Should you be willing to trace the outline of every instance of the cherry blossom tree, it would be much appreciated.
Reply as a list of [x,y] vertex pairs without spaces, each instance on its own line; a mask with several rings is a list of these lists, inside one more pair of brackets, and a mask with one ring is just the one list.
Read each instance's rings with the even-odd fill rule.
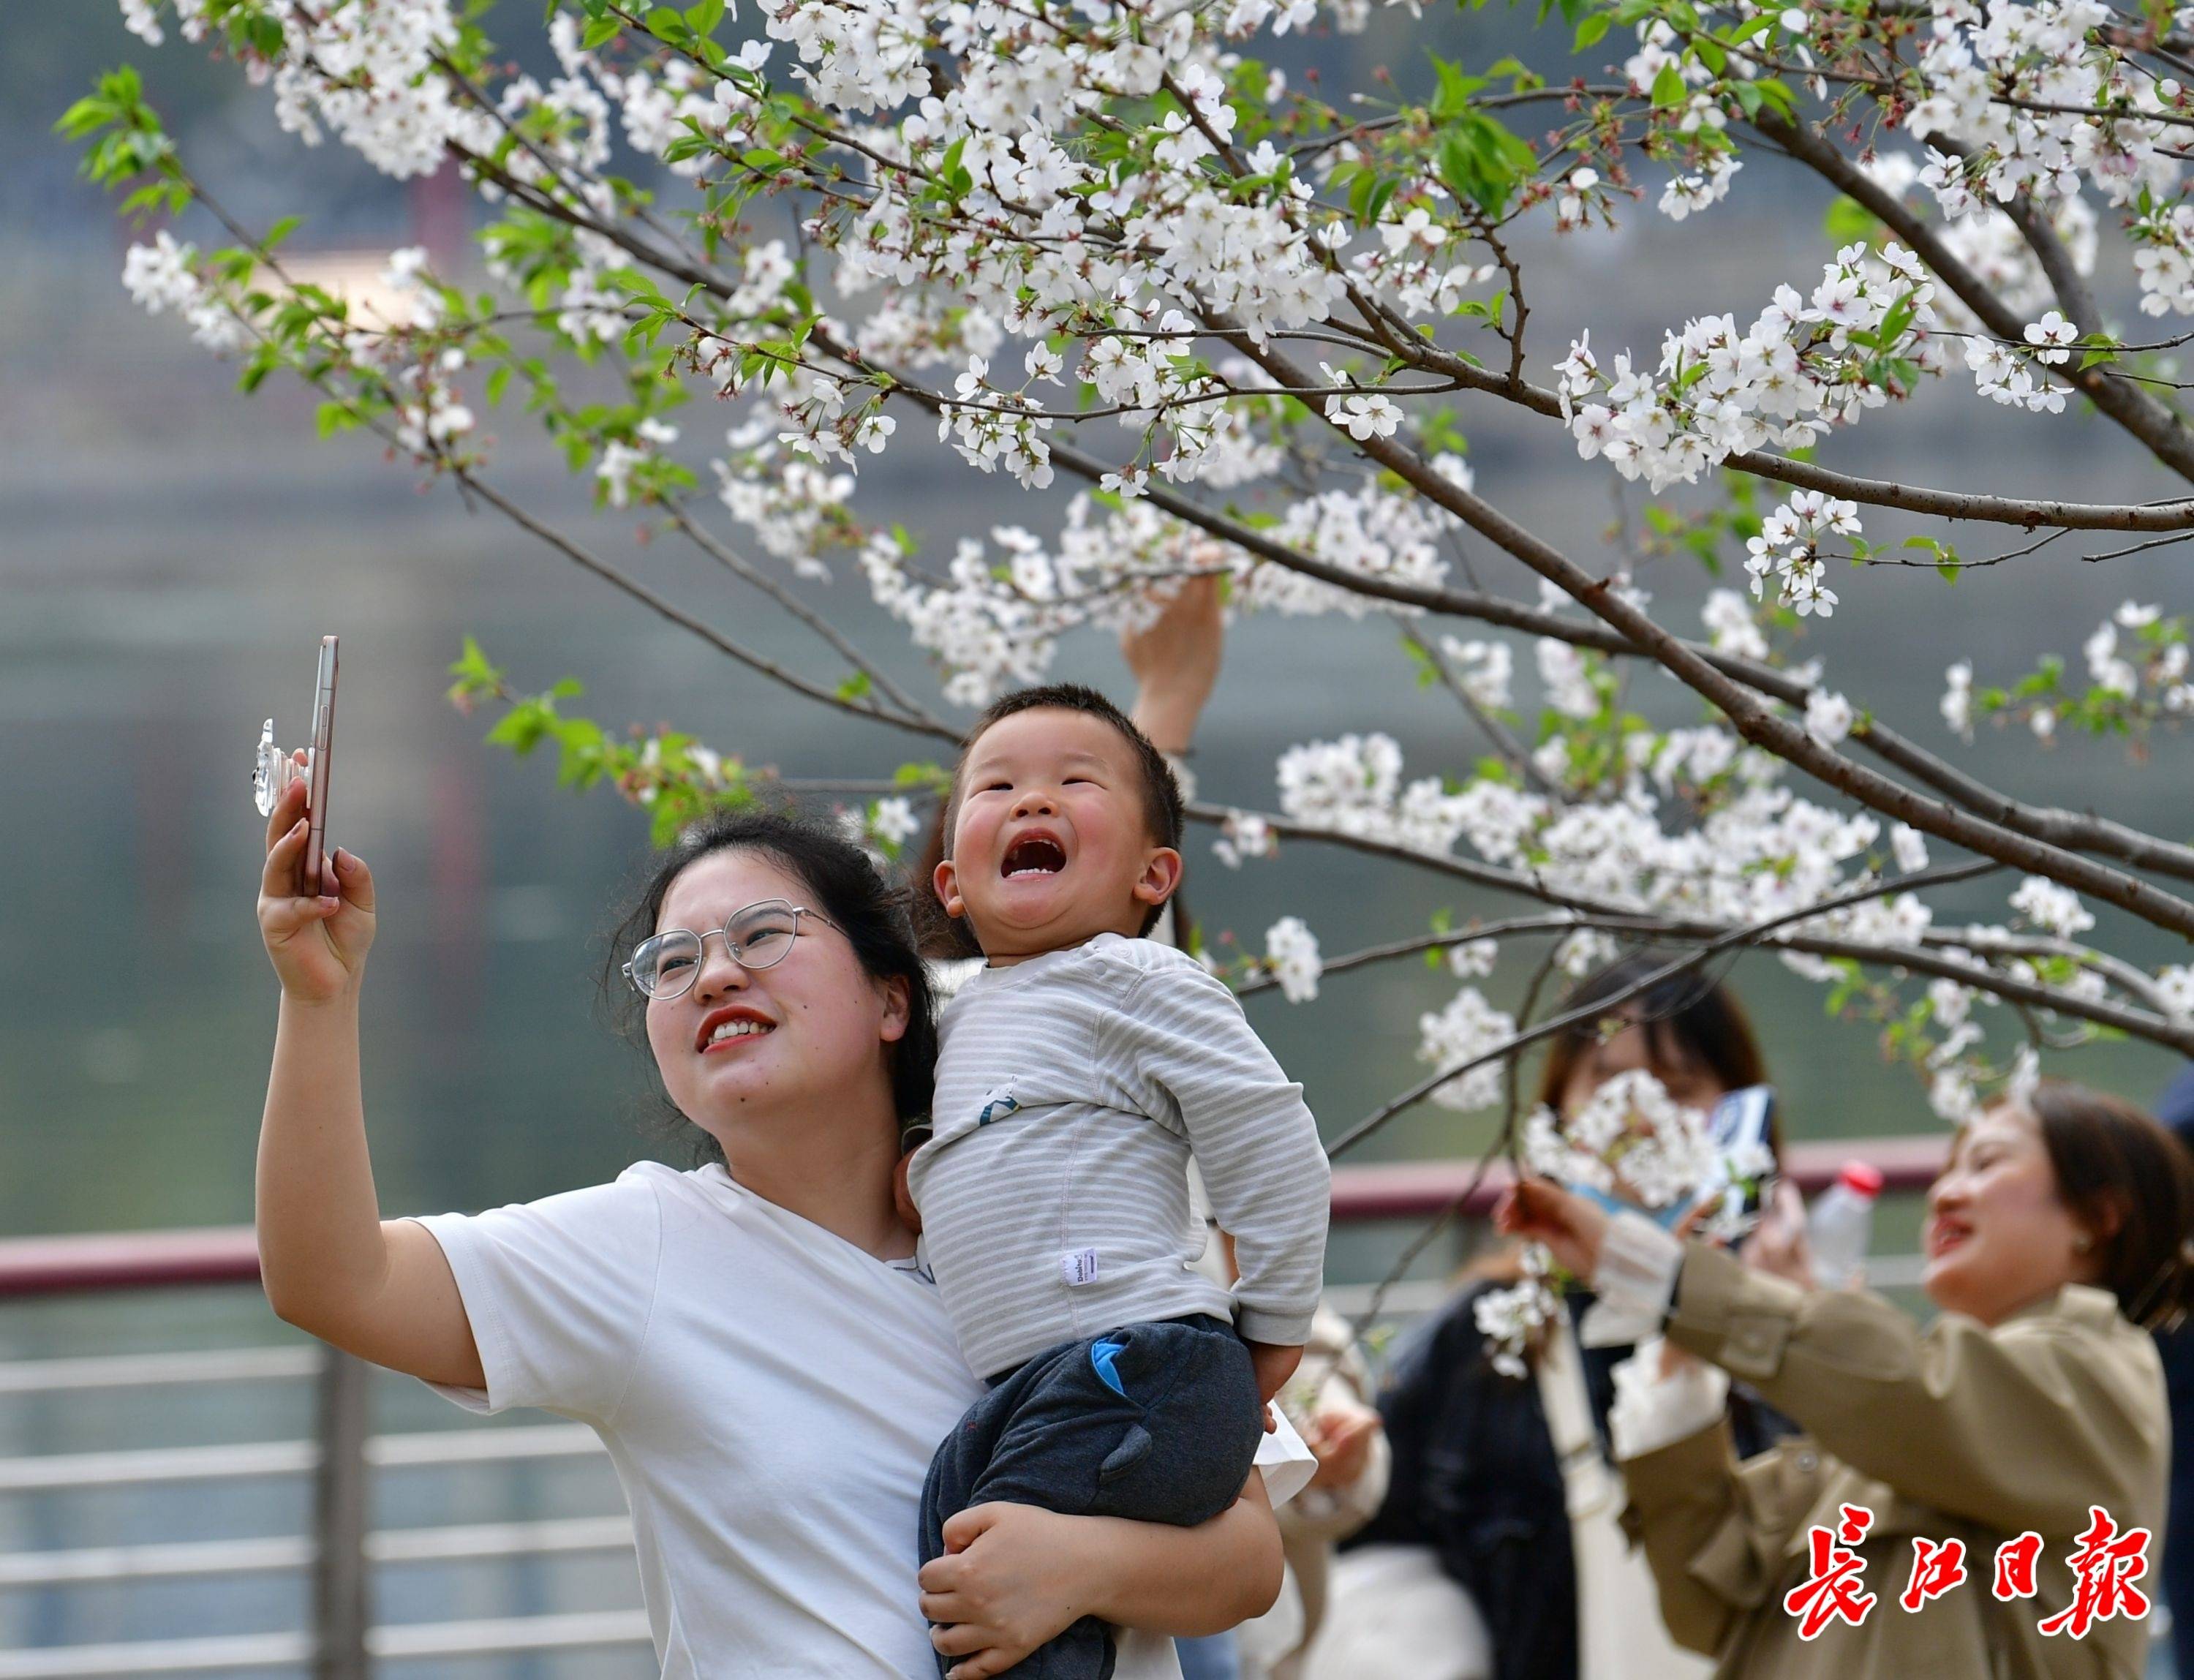
[[[389,254],[398,319],[373,317],[284,266],[290,226],[241,226],[164,129],[133,71],[114,72],[62,122],[131,216],[225,229],[220,249],[153,230],[128,253],[125,285],[256,383],[279,374],[316,387],[325,431],[359,429],[731,659],[875,729],[879,774],[918,757],[852,819],[889,856],[909,845],[972,706],[1048,673],[1063,637],[1145,624],[1186,578],[1223,578],[1231,613],[1390,618],[1399,669],[1453,695],[1456,752],[1417,765],[1376,731],[1300,744],[1281,757],[1270,810],[1194,807],[1224,864],[1249,870],[1280,846],[1334,846],[1511,901],[1499,918],[1442,917],[1421,939],[1325,958],[1312,926],[1278,905],[1266,952],[1229,974],[1306,1004],[1346,972],[1442,952],[1459,990],[1422,1024],[1423,1078],[1331,1140],[1340,1154],[1416,1102],[1508,1109],[1502,1148],[1531,1144],[1514,1102],[1518,1054],[1563,1024],[1546,982],[1634,946],[1668,952],[1667,971],[1760,946],[1881,1028],[1950,1119],[2034,1075],[2036,1048],[2125,1034],[2194,1055],[2194,966],[2142,967],[2092,937],[2096,915],[2194,935],[2194,847],[1986,785],[1956,762],[1977,722],[2135,738],[2194,711],[2185,620],[2128,601],[2067,661],[1989,672],[1944,641],[1942,716],[1892,722],[1797,644],[1881,565],[1982,568],[2015,554],[2105,561],[2194,532],[2194,440],[2161,360],[2194,309],[2194,13],[2077,0],[1559,0],[1541,16],[1576,75],[1554,83],[1510,60],[1330,88],[1262,62],[1276,37],[1363,30],[1370,0],[756,0],[752,10],[571,0],[548,14],[554,78],[518,72],[453,0],[123,0],[130,27],[238,60],[302,144],[338,143],[399,179],[455,167],[486,206],[479,263],[441,273],[416,249]],[[1706,218],[1772,153],[1835,195],[1818,265],[1776,287],[1755,313],[1672,322],[1656,350],[1542,327],[1522,246],[1600,239],[1631,217]],[[2086,439],[2191,481],[2171,499],[2122,505],[1860,477],[1834,466],[1841,435],[1933,384],[1981,402],[2091,423]],[[1697,626],[1665,622],[1628,573],[1544,540],[1476,484],[1463,447],[1478,416],[1518,416],[1581,488],[1640,480],[1681,541],[1740,550],[1746,587],[1714,590]],[[814,634],[815,661],[795,667],[741,643],[505,493],[482,417],[498,409],[538,421],[611,517],[690,545]],[[553,741],[573,783],[613,782],[671,831],[706,807],[766,791],[733,749],[671,731],[636,739],[567,711],[571,685],[527,693],[468,645],[454,694],[503,708],[493,736],[520,751]],[[1021,522],[928,552],[859,483],[874,457],[910,448],[1026,493]],[[821,578],[857,579],[933,663],[939,692],[914,693],[817,604]],[[1630,706],[1624,673],[1650,667],[1696,697],[1696,722],[1662,728]],[[1986,876],[2002,890],[1993,923],[1938,922],[1939,890]],[[1519,1009],[1496,1008],[1482,982],[1512,959],[1531,976]],[[2097,280],[2137,297],[2151,337],[2105,319]],[[1915,519],[1927,532],[1893,548],[1868,528]],[[1536,720],[1516,700],[1519,665],[1547,696]]]

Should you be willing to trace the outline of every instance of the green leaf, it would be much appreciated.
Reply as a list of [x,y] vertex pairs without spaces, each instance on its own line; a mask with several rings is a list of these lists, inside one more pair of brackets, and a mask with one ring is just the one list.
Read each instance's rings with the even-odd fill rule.
[[684,14],[685,20],[697,37],[706,37],[711,34],[721,22],[726,12],[725,0],[698,0],[698,3],[688,8]]
[[644,20],[650,34],[672,46],[681,46],[692,38],[692,32],[682,16],[670,7],[659,5],[651,9]]
[[1763,78],[1748,84],[1757,89],[1764,103],[1774,106],[1778,114],[1786,121],[1795,121],[1798,113],[1795,97],[1785,83],[1775,78]]
[[1581,53],[1598,43],[1607,33],[1613,20],[1606,12],[1590,14],[1577,25],[1572,48],[1573,53]]
[[1446,129],[1438,152],[1439,178],[1458,198],[1470,201],[1491,216],[1500,215],[1526,174],[1536,167],[1536,158],[1531,147],[1488,113],[1474,109],[1466,112]]
[[1466,76],[1458,65],[1434,57],[1433,60],[1438,77],[1438,89],[1429,112],[1436,120],[1445,121],[1460,116],[1468,109],[1471,95],[1486,86],[1485,79]]
[[118,112],[112,101],[97,95],[83,96],[74,102],[54,124],[55,131],[69,140],[81,139],[118,119]]
[[1674,62],[1663,65],[1654,81],[1651,91],[1651,102],[1656,108],[1668,108],[1683,103],[1686,96],[1686,84]]

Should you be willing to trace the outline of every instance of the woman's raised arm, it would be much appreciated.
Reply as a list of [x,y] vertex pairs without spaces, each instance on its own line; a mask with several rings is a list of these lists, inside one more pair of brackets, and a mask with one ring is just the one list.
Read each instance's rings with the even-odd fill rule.
[[256,1169],[256,1226],[263,1286],[277,1315],[336,1346],[379,1365],[438,1383],[475,1388],[485,1385],[480,1356],[454,1277],[438,1243],[424,1228],[408,1221],[381,1222],[366,1141],[359,1061],[359,992],[376,919],[371,874],[353,852],[332,854],[336,893],[319,897],[296,892],[306,784],[300,778],[284,792],[271,817],[257,911],[263,940],[283,988]]
[[1200,1526],[1186,1528],[1107,1517],[1063,1516],[1028,1505],[994,1503],[968,1508],[947,1521],[944,1533],[949,1552],[922,1568],[922,1613],[941,1626],[933,1637],[939,1652],[967,1659],[951,1670],[952,1680],[983,1680],[1002,1672],[1083,1615],[1093,1614],[1117,1625],[1186,1637],[1222,1631],[1271,1608],[1283,1584],[1283,1549],[1261,1471],[1256,1472],[1232,1507]]

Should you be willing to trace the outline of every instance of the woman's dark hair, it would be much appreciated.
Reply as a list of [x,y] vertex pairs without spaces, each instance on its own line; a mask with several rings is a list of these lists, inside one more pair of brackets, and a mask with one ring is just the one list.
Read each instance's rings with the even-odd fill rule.
[[[1767,1083],[1763,1059],[1749,1021],[1737,1000],[1715,980],[1691,969],[1659,980],[1638,995],[1612,1005],[1605,1016],[1583,1019],[1554,1037],[1540,1076],[1538,1101],[1557,1108],[1580,1059],[1604,1039],[1609,1021],[1637,1025],[1645,1036],[1649,1059],[1656,1067],[1694,1067],[1710,1073],[1720,1085],[1730,1091]],[[1563,1013],[1588,1010],[1628,990],[1671,960],[1666,954],[1644,951],[1611,963],[1580,981],[1564,1001]],[[1771,1120],[1772,1143],[1779,1156],[1782,1143],[1779,1120]]]
[[[1100,692],[1081,684],[1048,684],[1009,693],[992,703],[976,720],[967,734],[938,823],[917,863],[913,883],[924,951],[933,956],[978,956],[981,950],[964,918],[956,921],[945,913],[928,885],[937,864],[950,853],[961,795],[959,779],[968,756],[985,732],[1008,717],[1038,709],[1067,711],[1094,717],[1119,733],[1133,750],[1149,837],[1160,846],[1179,850],[1185,829],[1185,808],[1178,780],[1165,757],[1132,720]],[[1139,932],[1146,937],[1163,915],[1163,901],[1147,909]]]
[[[777,813],[739,812],[715,814],[689,826],[652,865],[652,872],[611,935],[600,979],[603,998],[617,1032],[653,1061],[645,1031],[646,1001],[625,980],[621,969],[635,944],[654,934],[663,903],[675,881],[693,863],[716,852],[738,850],[757,852],[800,882],[813,906],[847,938],[864,970],[876,981],[903,981],[908,990],[908,1025],[902,1037],[887,1048],[895,1110],[903,1130],[928,1113],[933,1095],[937,1046],[935,999],[928,971],[915,946],[905,895],[889,885],[866,854],[847,839],[813,823]],[[699,1159],[721,1160],[721,1148],[677,1110],[658,1085],[657,1129],[691,1142]]]
[[2128,1320],[2150,1329],[2175,1322],[2194,1309],[2194,1157],[2177,1137],[2146,1113],[2119,1098],[2067,1082],[2044,1079],[2022,1104],[2036,1119],[2061,1200],[2093,1239],[2097,1286],[2112,1292]]

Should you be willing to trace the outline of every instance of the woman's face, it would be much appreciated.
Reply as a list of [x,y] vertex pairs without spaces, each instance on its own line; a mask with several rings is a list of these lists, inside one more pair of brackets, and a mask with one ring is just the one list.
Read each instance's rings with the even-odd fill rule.
[[1618,1074],[1643,1070],[1654,1074],[1676,1103],[1709,1113],[1729,1090],[1710,1067],[1683,1056],[1672,1035],[1663,1035],[1663,1054],[1657,1057],[1645,1027],[1626,1015],[1630,1023],[1578,1056],[1562,1090],[1559,1106],[1565,1117],[1577,1114],[1602,1084]]
[[797,938],[781,962],[753,972],[732,960],[718,931],[734,912],[771,899],[822,910],[806,885],[759,852],[736,849],[708,854],[679,874],[664,899],[656,931],[681,927],[707,935],[696,983],[681,996],[646,1004],[646,1032],[665,1089],[680,1110],[734,1156],[737,1135],[779,1121],[807,1127],[853,1126],[873,1132],[881,1122],[895,1136],[886,1047],[903,1036],[908,1021],[905,987],[870,977],[843,933],[813,915],[801,918]]
[[2089,1234],[2063,1202],[2037,1122],[2022,1108],[2002,1103],[1967,1125],[1955,1139],[1949,1165],[1929,1190],[1923,1238],[1923,1290],[1937,1306],[1994,1325],[2019,1308],[2094,1273],[2094,1259],[2084,1247]]

